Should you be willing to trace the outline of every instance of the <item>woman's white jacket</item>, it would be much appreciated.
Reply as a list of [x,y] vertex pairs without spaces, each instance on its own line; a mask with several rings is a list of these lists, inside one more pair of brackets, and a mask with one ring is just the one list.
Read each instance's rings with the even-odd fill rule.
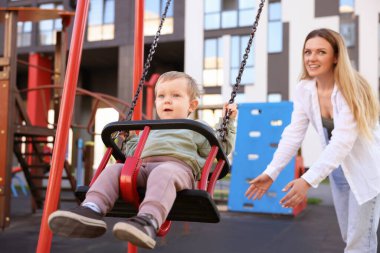
[[380,128],[378,123],[373,132],[373,139],[371,140],[360,135],[354,117],[343,96],[335,85],[331,97],[331,101],[333,108],[333,114],[334,128],[330,142],[326,144],[324,130],[322,125],[321,116],[315,80],[301,80],[297,86],[293,99],[294,105],[291,122],[285,129],[282,135],[281,140],[271,162],[267,167],[264,173],[268,175],[275,181],[281,171],[296,153],[301,145],[310,122],[317,131],[323,150],[316,161],[302,177],[312,186],[316,188],[322,180],[326,178],[334,169],[341,165],[345,176],[356,199],[360,205],[373,198],[380,193]]

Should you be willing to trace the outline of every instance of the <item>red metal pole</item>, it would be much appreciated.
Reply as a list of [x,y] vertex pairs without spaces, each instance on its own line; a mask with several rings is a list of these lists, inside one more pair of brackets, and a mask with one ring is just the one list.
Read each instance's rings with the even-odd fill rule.
[[[133,84],[133,94],[135,94],[141,78],[143,69],[144,49],[144,38],[143,29],[144,7],[144,0],[135,0],[135,23],[134,30],[135,34],[134,35],[134,61]],[[141,91],[134,110],[133,116],[133,120],[142,120],[142,97],[143,92]]]
[[138,251],[138,250],[137,246],[133,245],[132,243],[128,242],[127,245],[128,245],[128,249],[127,253],[137,253]]
[[57,209],[60,192],[61,180],[65,158],[65,154],[68,136],[72,115],[74,103],[81,57],[83,44],[84,33],[86,25],[89,4],[89,0],[80,0],[77,5],[71,42],[67,67],[64,84],[62,100],[59,115],[58,123],[57,127],[55,147],[53,151],[52,160],[45,201],[38,243],[36,253],[45,253],[50,252],[52,238],[52,234],[47,223],[49,215]]
[[160,75],[156,73],[152,75],[149,81],[145,83],[147,89],[146,90],[146,115],[147,119],[153,119],[154,97],[155,96],[154,93],[155,86],[157,81],[160,76]]
[[146,99],[146,117],[148,120],[152,120],[153,118],[153,87],[149,86],[145,86],[147,87],[146,94],[147,94]]
[[214,161],[218,151],[218,147],[216,146],[212,146],[206,161],[203,167],[203,168],[200,181],[198,183],[198,189],[206,191],[207,187],[208,178],[211,167]]
[[[50,90],[46,89],[41,91],[27,92],[27,112],[32,125],[46,127],[47,125],[49,102],[50,104]],[[33,66],[40,66],[45,68],[50,71],[51,67],[51,61],[48,57],[44,57],[38,53],[30,53],[29,56],[28,79],[28,89],[30,89],[49,84],[51,83],[51,73],[35,67]],[[39,169],[31,169],[32,176],[43,176],[43,171]],[[31,164],[39,161],[37,157],[28,157],[27,161]],[[34,182],[36,187],[42,187],[42,179],[34,180]],[[29,144],[27,147],[28,152],[33,152],[33,145]],[[33,210],[37,208],[34,200],[32,198],[31,203]]]
[[92,185],[96,180],[98,176],[99,176],[106,166],[112,154],[112,148],[107,148],[107,149],[100,163],[96,172],[91,181],[89,186],[91,187]]
[[[135,94],[139,84],[143,69],[144,49],[144,38],[143,29],[144,7],[144,0],[135,0],[135,20],[134,33],[135,31],[134,38],[134,61],[133,84],[133,94]],[[142,120],[142,99],[143,91],[141,91],[135,107],[133,116],[133,120]],[[138,248],[134,245],[128,242],[128,253],[138,253]]]
[[[27,109],[28,115],[30,120],[33,125],[46,127],[47,123],[47,110],[43,110],[49,107],[50,95],[50,90],[46,89],[46,90],[40,92],[36,91],[27,93]],[[51,84],[51,73],[41,70],[43,69],[36,68],[30,65],[35,65],[45,67],[43,68],[51,69],[51,61],[46,57],[44,57],[37,53],[31,53],[29,56],[29,62],[30,64],[28,70],[28,88],[34,88],[39,86]]]

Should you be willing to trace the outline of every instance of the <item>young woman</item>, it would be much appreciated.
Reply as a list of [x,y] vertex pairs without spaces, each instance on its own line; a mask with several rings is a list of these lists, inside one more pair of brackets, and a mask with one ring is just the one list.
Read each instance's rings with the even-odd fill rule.
[[323,149],[318,159],[302,177],[288,183],[283,190],[288,192],[279,202],[285,207],[295,207],[304,200],[310,187],[316,187],[329,175],[335,208],[343,239],[346,244],[344,252],[369,253],[377,253],[377,230],[379,222],[380,208],[380,145],[379,106],[378,101],[367,81],[357,72],[352,68],[344,41],[338,33],[328,29],[318,29],[310,32],[305,39],[303,50],[303,69],[300,80],[295,92],[294,101],[294,109],[291,122],[283,132],[282,138],[271,162],[263,173],[251,181],[246,193],[247,198],[259,199],[264,195],[281,171],[296,153],[304,138],[310,122],[318,133]]

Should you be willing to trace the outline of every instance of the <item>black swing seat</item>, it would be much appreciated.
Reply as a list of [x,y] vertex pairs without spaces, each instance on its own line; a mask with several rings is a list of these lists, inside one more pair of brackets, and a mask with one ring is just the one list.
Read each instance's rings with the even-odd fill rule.
[[[200,122],[186,119],[174,119],[170,120],[156,120],[128,121],[114,122],[106,125],[102,132],[102,139],[105,145],[112,148],[112,154],[117,161],[124,162],[126,158],[115,142],[112,137],[116,131],[142,130],[147,126],[153,130],[170,129],[188,129],[200,133],[209,141],[210,145],[218,147],[216,159],[225,161],[224,165],[218,177],[219,180],[230,172],[230,165],[225,153],[223,151],[219,140],[216,138],[214,130],[208,126]],[[167,219],[174,221],[185,221],[211,223],[216,223],[220,221],[220,214],[209,192],[202,190],[184,190],[177,193],[177,197],[169,214]],[[111,217],[130,217],[137,214],[137,208],[130,203],[126,203],[123,199],[119,198],[112,209],[107,215]],[[79,200],[84,201],[89,186],[81,186],[77,188],[76,195]],[[145,188],[137,188],[141,200],[145,195]],[[210,179],[212,175],[212,171],[207,178]]]
[[[177,193],[177,196],[172,208],[168,215],[167,220],[176,221],[202,222],[205,223],[218,223],[220,220],[220,215],[218,210],[209,193],[201,190],[183,190]],[[123,217],[128,218],[136,215],[137,211],[136,207],[129,203],[126,203],[123,199],[119,198],[116,202],[113,209],[106,215],[110,217]],[[85,199],[85,195],[89,187],[87,186],[81,186],[77,188],[76,197],[82,201]],[[145,195],[145,188],[137,188],[141,199],[143,199]]]

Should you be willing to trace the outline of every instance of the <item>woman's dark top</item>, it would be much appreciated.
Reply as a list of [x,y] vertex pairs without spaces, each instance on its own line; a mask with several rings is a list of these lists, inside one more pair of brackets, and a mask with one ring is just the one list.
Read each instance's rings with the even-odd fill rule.
[[328,134],[328,138],[330,141],[332,134],[332,132],[334,128],[334,124],[333,119],[326,118],[322,117],[322,124],[324,128],[326,128]]

